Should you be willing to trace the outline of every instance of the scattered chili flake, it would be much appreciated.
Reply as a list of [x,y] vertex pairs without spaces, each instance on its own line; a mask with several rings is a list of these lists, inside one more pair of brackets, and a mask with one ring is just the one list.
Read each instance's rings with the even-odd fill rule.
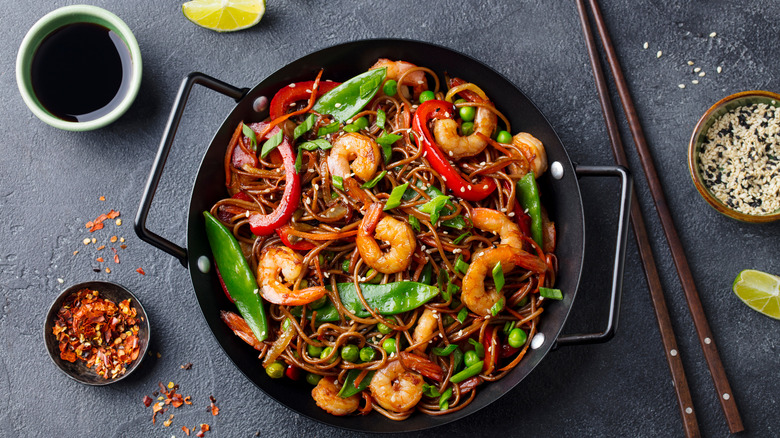
[[105,196],[100,196],[99,199],[100,201],[104,201],[106,200]]
[[211,412],[213,416],[217,416],[219,413],[219,409],[216,405],[215,403],[216,401],[214,397],[213,396],[209,396],[209,398],[211,402],[210,406]]
[[114,263],[118,264],[120,263],[119,258],[119,257],[116,253],[114,256]]
[[53,328],[53,333],[59,344],[60,357],[70,362],[83,361],[99,375],[107,379],[115,378],[124,374],[128,365],[136,359],[140,351],[140,344],[137,334],[139,330],[136,309],[130,306],[130,299],[123,300],[119,304],[100,298],[98,291],[85,288],[67,297],[58,311]]
[[158,402],[153,405],[153,412],[152,421],[154,425],[156,422],[156,416],[159,412],[163,411],[164,406],[164,402]]
[[188,405],[192,405],[191,396],[186,396],[183,401],[184,401],[184,403]]
[[109,268],[105,268],[105,272],[107,273],[111,273],[111,269]]
[[97,248],[98,251],[104,249],[105,247],[105,245],[102,245]]
[[93,227],[94,226],[94,222],[90,221],[89,221],[85,224],[85,228],[87,228],[88,229]]
[[104,262],[104,259],[102,257],[98,257],[96,260],[97,262],[102,263]]
[[121,213],[112,209],[106,216],[110,219],[114,219],[118,217],[119,217],[120,214]]
[[125,240],[122,236],[119,240],[121,242],[125,242]]
[[120,246],[121,249],[126,249],[127,247],[127,245],[123,244],[121,245]]
[[164,426],[167,427],[171,426],[174,416],[172,413],[167,420],[163,422]]
[[190,429],[185,426],[182,426],[181,428],[187,436],[190,436]]
[[146,407],[152,406],[151,405],[151,404],[153,401],[153,399],[147,395],[145,397],[144,395],[143,402]]
[[99,230],[104,228],[104,226],[102,222],[101,222],[93,225],[89,230],[91,233]]
[[161,358],[161,353],[159,352],[157,352],[156,355],[157,358]]
[[113,243],[117,242],[118,239],[117,236],[113,236],[110,238],[110,242]]
[[210,430],[210,426],[209,425],[204,423],[200,425],[202,430],[205,432],[209,431]]
[[188,370],[192,369],[193,365],[191,362],[189,363],[187,363],[180,366],[181,369]]
[[76,250],[72,252],[74,253],[73,254],[74,256],[78,254],[79,252],[80,251]]
[[140,267],[136,269],[136,273],[137,272],[142,275],[146,275],[146,274],[142,267],[141,269]]
[[90,240],[89,238],[85,238],[84,240],[83,238],[83,244],[86,245],[90,244]]

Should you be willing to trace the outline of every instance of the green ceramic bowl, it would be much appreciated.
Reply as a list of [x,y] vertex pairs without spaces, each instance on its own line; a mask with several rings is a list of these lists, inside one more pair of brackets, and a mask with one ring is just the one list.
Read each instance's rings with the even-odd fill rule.
[[[54,10],[37,21],[28,32],[22,42],[17,56],[16,69],[16,77],[19,90],[27,106],[39,119],[56,128],[72,131],[87,131],[104,127],[118,119],[131,105],[139,91],[142,74],[142,65],[140,49],[136,40],[130,29],[122,20],[112,13],[99,7],[86,5],[73,5]],[[31,67],[34,55],[43,40],[54,31],[66,25],[76,23],[94,23],[107,28],[120,36],[130,52],[132,65],[130,85],[122,101],[111,111],[96,119],[83,122],[66,121],[51,114],[41,103],[33,91],[31,76]]]
[[756,90],[740,92],[730,95],[722,99],[709,108],[702,116],[698,122],[690,139],[688,150],[688,168],[694,184],[700,194],[710,206],[719,212],[729,217],[745,222],[757,223],[770,222],[780,219],[780,211],[764,215],[754,215],[745,213],[732,208],[716,197],[706,186],[700,172],[699,159],[699,153],[702,144],[706,139],[707,132],[714,123],[726,113],[736,108],[756,104],[764,104],[775,107],[780,107],[780,95],[769,91]]

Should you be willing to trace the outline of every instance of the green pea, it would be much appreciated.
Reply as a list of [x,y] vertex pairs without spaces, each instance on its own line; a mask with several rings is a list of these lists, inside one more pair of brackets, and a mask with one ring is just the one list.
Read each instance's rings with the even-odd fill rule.
[[424,103],[426,101],[435,99],[435,95],[432,90],[428,90],[424,91],[420,94],[419,99],[420,103]]
[[[333,351],[333,347],[326,347],[322,352],[320,356],[320,359],[324,359],[328,357],[331,353]],[[328,363],[333,363],[336,359],[338,355],[338,352],[336,352]]]
[[518,303],[517,306],[520,308],[524,307],[529,303],[529,299],[527,295],[521,299]]
[[447,313],[448,314],[444,314],[443,324],[444,326],[448,326],[454,323],[455,321],[455,319],[451,314]]
[[360,130],[367,128],[369,125],[369,123],[366,117],[361,117],[359,118],[353,122],[353,126],[354,125]]
[[358,361],[359,357],[359,349],[356,345],[348,344],[343,347],[341,351],[341,357],[345,360],[354,363]]
[[306,377],[306,381],[310,384],[313,385],[317,385],[318,383],[322,378],[322,376],[318,374],[312,373],[307,373]]
[[310,357],[320,357],[323,351],[323,347],[313,346],[315,345],[309,344],[307,346],[307,351]]
[[383,341],[382,348],[389,354],[394,354],[396,351],[396,340],[393,338],[388,338]]
[[358,131],[359,129],[360,128],[356,125],[354,124],[348,124],[344,126],[343,129],[345,132],[354,133]]
[[462,120],[466,122],[471,122],[475,119],[476,109],[475,107],[471,106],[463,106],[459,108],[459,114]]
[[507,144],[512,142],[512,137],[510,133],[502,130],[497,135],[496,140],[497,142]]
[[382,334],[388,334],[392,332],[393,330],[389,327],[386,325],[382,323],[378,323],[377,326],[377,330]]
[[481,360],[478,355],[474,350],[470,350],[465,352],[464,357],[464,362],[466,367],[468,367],[480,361]]
[[346,259],[342,261],[342,270],[347,273],[349,273],[350,267],[350,260]]
[[463,136],[471,135],[474,131],[474,123],[470,122],[465,122],[461,124],[461,132]]
[[369,347],[365,347],[361,349],[360,348],[359,357],[360,355],[360,360],[364,362],[368,362],[374,359],[375,355],[375,352],[373,348]]
[[510,346],[514,348],[518,348],[524,345],[527,340],[527,336],[526,332],[519,328],[514,328],[509,334],[507,341]]
[[366,274],[366,278],[370,277],[376,273],[376,275],[367,283],[374,284],[378,284],[382,281],[383,277],[383,274],[376,272],[372,267]]
[[300,289],[304,289],[308,287],[308,280],[304,279],[302,280],[301,281],[299,287]]
[[268,376],[275,379],[280,378],[284,375],[285,367],[281,362],[276,361],[269,365],[265,370]]
[[321,266],[325,264],[325,256],[321,253],[319,253],[318,256],[318,261]]
[[318,309],[325,305],[328,299],[327,295],[325,295],[320,298],[310,303],[309,302],[309,307],[314,310]]
[[389,96],[394,96],[397,92],[397,81],[391,79],[391,80],[386,81],[383,86],[383,93]]

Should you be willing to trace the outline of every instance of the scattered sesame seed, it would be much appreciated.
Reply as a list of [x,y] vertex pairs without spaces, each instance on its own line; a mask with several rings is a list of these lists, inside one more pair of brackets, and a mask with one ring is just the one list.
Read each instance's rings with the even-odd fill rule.
[[63,282],[64,284],[64,279],[60,278],[57,279],[58,283],[62,284]]
[[696,67],[692,70],[696,73],[700,72],[701,70],[701,68],[700,67]]
[[690,66],[693,66],[694,64],[694,62],[689,60],[688,62],[687,60],[687,64]]
[[90,243],[90,239],[89,238],[85,238],[83,241],[84,246],[85,245],[88,245]]
[[483,190],[484,188],[485,190],[489,188],[488,184],[486,184],[483,186]]
[[508,217],[513,217],[515,216],[515,212],[509,212],[508,215]]
[[703,71],[699,73],[698,76],[700,77],[704,77],[706,73]]
[[686,87],[685,84],[678,84],[678,87],[682,89],[684,89]]
[[307,92],[305,93],[312,93],[312,90],[308,89],[304,90]]
[[468,185],[467,188],[468,186],[468,190],[472,190],[472,185]]
[[460,248],[456,248],[452,250],[453,255],[454,254],[458,254],[462,252],[462,249]]
[[454,155],[452,151],[448,151],[449,156],[453,157],[452,156]]
[[117,226],[121,226],[122,225],[122,221],[121,218],[117,218],[115,222]]
[[464,193],[465,191],[465,187],[461,187],[460,190],[461,193]]
[[695,79],[690,82],[693,84],[698,84],[699,82],[699,81]]
[[296,84],[294,83],[290,83],[289,86],[291,88],[295,88]]
[[648,42],[644,42],[643,47],[644,49],[648,49],[649,48],[649,44]]
[[659,50],[656,55],[657,58],[660,58],[662,55],[662,51]]
[[445,183],[447,180],[446,176],[443,176],[442,174],[442,178]]
[[709,34],[710,39],[711,38],[715,38],[717,35],[717,33],[715,32],[713,32]]
[[421,85],[425,83],[424,82],[423,80],[419,80],[418,79],[417,84]]
[[124,241],[125,243],[125,239],[122,237],[118,240],[123,243]]
[[92,244],[96,243],[97,239],[95,238],[91,238],[91,243],[94,243]]
[[335,106],[337,108],[341,107],[341,103],[335,103],[334,107]]

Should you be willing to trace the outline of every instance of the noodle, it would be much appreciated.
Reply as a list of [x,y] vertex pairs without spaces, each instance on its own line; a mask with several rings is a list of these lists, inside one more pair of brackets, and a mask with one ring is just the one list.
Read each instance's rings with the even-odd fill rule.
[[[258,142],[246,137],[243,123],[235,129],[224,158],[228,196],[214,204],[210,212],[233,231],[261,287],[284,287],[292,297],[313,289],[326,288],[325,297],[301,306],[266,303],[271,337],[263,342],[259,357],[266,365],[275,361],[302,370],[313,384],[321,377],[335,380],[338,386],[371,382],[370,386],[352,397],[330,401],[349,405],[345,412],[325,409],[336,415],[376,411],[388,418],[401,421],[416,412],[440,416],[461,410],[475,399],[479,385],[501,379],[523,359],[548,301],[540,296],[540,287],[553,287],[558,263],[553,253],[555,228],[542,211],[545,241],[535,242],[523,222],[527,216],[518,201],[516,183],[533,170],[534,158],[544,150],[526,150],[517,144],[496,142],[497,117],[509,131],[509,122],[478,85],[454,78],[444,81],[449,90],[439,91],[440,80],[434,71],[399,61],[379,60],[388,70],[376,96],[337,130],[321,137],[329,147],[299,148],[304,142],[317,140],[317,130],[331,125],[335,118],[313,111],[321,70],[307,96],[293,103],[284,116],[246,126],[255,131]],[[477,131],[467,140],[483,146],[449,162],[468,182],[483,178],[497,187],[480,201],[466,201],[448,189],[448,173],[441,173],[425,151],[425,135],[412,125],[419,107],[415,102],[427,85],[427,78],[434,78],[433,97],[451,102],[456,97],[455,111],[470,107],[489,115],[491,137]],[[255,147],[279,126],[291,144],[300,164],[300,203],[285,224],[264,235],[253,232],[253,216],[271,214],[292,200],[282,200],[289,183],[287,170],[277,151],[259,159]],[[389,313],[375,304],[377,290],[410,281],[439,285],[438,295],[407,310]],[[377,381],[401,355],[409,361],[397,379],[419,376],[407,397],[417,397],[409,407],[395,407],[385,402]],[[472,274],[493,254],[513,254],[501,260],[504,271],[502,292],[496,294],[491,264],[483,281]],[[294,254],[292,261],[279,259],[281,276],[269,279],[262,267],[269,248],[282,248]],[[372,158],[370,144],[379,152],[383,136],[397,135],[399,139],[388,146],[390,155],[373,163],[363,164],[355,157]],[[458,132],[452,146],[436,136],[436,145],[443,149],[463,146],[465,120],[456,119]],[[475,356],[485,364],[481,371],[455,383],[449,381],[474,362]],[[311,115],[314,127],[293,141],[292,132]],[[345,284],[353,284],[359,312],[338,288]],[[393,193],[405,184],[407,189],[396,207],[387,208]],[[513,348],[509,334],[520,328],[527,340]],[[365,245],[381,228],[389,240],[376,239],[373,253]],[[385,95],[386,83],[391,78],[398,82],[398,94]],[[339,154],[344,154],[351,167],[340,177]],[[490,316],[473,303],[494,300]],[[285,278],[287,268],[300,267],[295,278]],[[362,179],[354,175],[369,166],[370,178]],[[326,321],[318,320],[328,314],[323,302],[337,315]],[[347,349],[360,352],[360,359],[345,357]],[[485,225],[479,214],[502,225]],[[455,345],[459,354],[440,352]]]

